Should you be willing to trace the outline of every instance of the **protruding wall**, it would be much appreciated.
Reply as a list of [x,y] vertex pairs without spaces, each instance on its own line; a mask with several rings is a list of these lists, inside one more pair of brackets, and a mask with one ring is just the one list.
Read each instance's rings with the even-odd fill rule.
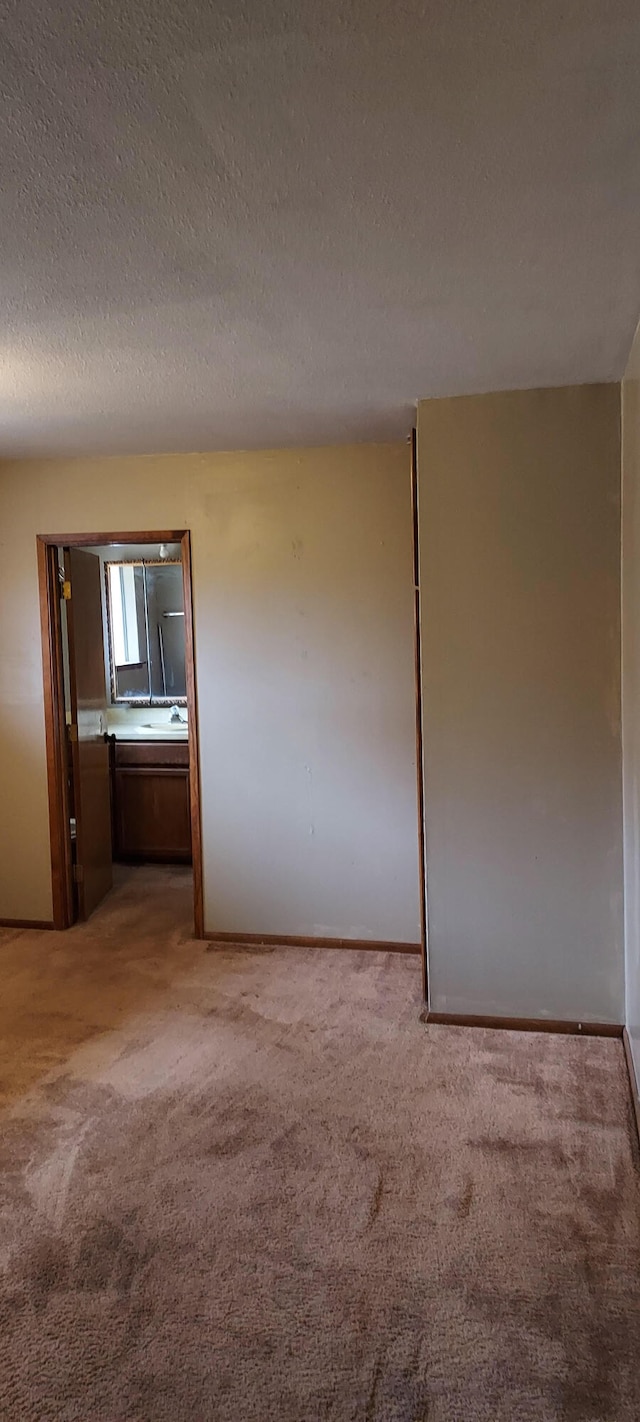
[[426,826],[431,1007],[442,1012],[622,1022],[623,970],[620,678],[620,389],[612,385],[537,390],[422,402],[419,408],[418,445]]
[[631,352],[622,388],[622,703],[623,727],[624,838],[625,911],[626,1022],[637,1078],[640,1083],[640,327]]

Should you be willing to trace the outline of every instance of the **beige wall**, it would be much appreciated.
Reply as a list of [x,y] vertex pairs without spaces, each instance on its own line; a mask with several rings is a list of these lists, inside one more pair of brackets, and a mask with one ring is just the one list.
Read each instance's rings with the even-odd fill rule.
[[640,327],[633,346],[622,387],[622,696],[624,819],[626,1020],[637,1076],[640,1082]]
[[623,1007],[621,761],[619,690],[620,585],[619,386],[587,386],[421,402],[418,435],[429,954],[432,1008],[444,1011],[621,1022]]
[[185,527],[192,530],[195,624],[202,780],[206,927],[219,930],[418,941],[419,929],[415,770],[411,526],[407,445],[401,444],[246,454],[47,462],[6,465],[0,470],[0,777],[4,808],[0,828],[0,917],[50,918],[51,909],[47,803],[35,536],[39,533]]

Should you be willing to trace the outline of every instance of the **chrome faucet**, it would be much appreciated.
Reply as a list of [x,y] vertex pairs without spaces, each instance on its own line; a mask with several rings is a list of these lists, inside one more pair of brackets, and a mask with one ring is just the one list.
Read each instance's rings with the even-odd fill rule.
[[171,706],[171,714],[170,719],[171,723],[186,724],[186,717],[182,717],[178,705]]

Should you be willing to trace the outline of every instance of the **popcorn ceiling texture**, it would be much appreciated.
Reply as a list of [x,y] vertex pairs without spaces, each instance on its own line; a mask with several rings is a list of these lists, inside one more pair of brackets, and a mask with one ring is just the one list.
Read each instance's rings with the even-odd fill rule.
[[382,0],[345,6],[342,0],[262,0],[262,4],[107,0],[4,0],[0,8],[1,232],[0,455],[200,449],[396,438],[408,431],[416,398],[507,388],[613,380],[621,377],[640,306],[640,11],[635,0],[541,0],[533,6],[509,0]]

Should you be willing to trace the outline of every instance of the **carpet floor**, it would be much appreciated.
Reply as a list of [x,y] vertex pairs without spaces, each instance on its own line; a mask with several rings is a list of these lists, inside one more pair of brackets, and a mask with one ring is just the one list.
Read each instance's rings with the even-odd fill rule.
[[63,933],[0,932],[2,1085],[0,1152],[0,1415],[8,1422],[406,1422],[637,1422],[640,1417],[640,1198],[623,1055],[619,1041],[420,1025],[420,965],[416,958],[353,951],[204,949],[190,938],[190,878],[181,869],[120,872],[116,890],[89,923]]

